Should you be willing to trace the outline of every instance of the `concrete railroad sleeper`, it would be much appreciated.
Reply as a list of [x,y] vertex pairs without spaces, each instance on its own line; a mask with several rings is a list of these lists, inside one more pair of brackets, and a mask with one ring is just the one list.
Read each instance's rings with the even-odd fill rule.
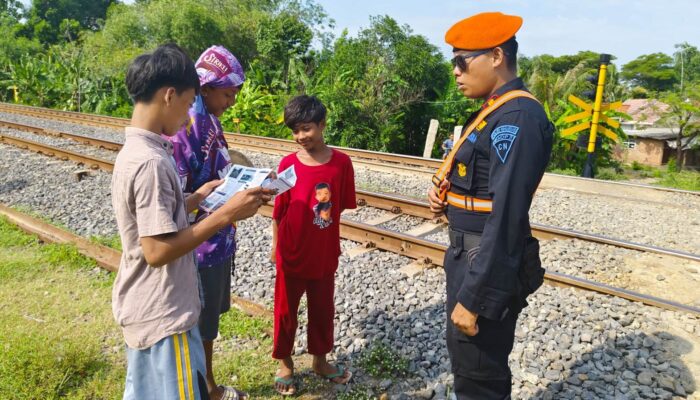
[[[431,264],[442,266],[444,252],[447,246],[433,241],[380,228],[367,224],[341,219],[341,238],[363,243],[369,247],[373,247],[419,260],[427,267]],[[700,308],[663,299],[559,273],[547,272],[544,279],[549,283],[560,286],[573,287],[619,297],[664,309],[688,312],[700,316]],[[67,158],[78,162],[82,162],[95,168],[101,168],[111,172],[113,166],[112,162],[91,157],[22,139],[12,138],[5,135],[0,135],[0,140],[16,146],[33,150],[44,154]],[[0,212],[5,215],[13,221],[18,219],[15,212],[2,205]],[[90,242],[83,239],[76,242],[81,251],[92,251]],[[272,207],[269,203],[260,208],[259,214],[270,217],[272,213]],[[101,246],[94,248],[101,249],[98,253],[105,255],[108,249]],[[57,236],[60,229],[56,228],[52,232]],[[103,265],[103,261],[90,255]],[[47,240],[54,240],[49,236],[45,236]],[[37,226],[34,222],[25,224]],[[359,193],[361,199],[364,193]]]
[[[0,111],[4,111],[42,118],[51,118],[67,122],[79,123],[94,126],[120,129],[128,125],[129,120],[125,118],[111,117],[92,114],[64,111],[6,103],[0,103]],[[405,155],[332,146],[344,152],[354,158],[366,162],[373,162],[383,166],[429,174],[434,172],[441,164],[441,160]],[[290,140],[235,133],[225,133],[226,137],[237,143],[250,147],[259,149],[266,152],[287,153],[296,146]],[[594,180],[587,178],[552,174],[548,173],[544,175],[572,181],[592,182],[619,187],[636,188],[645,190],[700,195],[700,192],[640,184],[612,181]]]

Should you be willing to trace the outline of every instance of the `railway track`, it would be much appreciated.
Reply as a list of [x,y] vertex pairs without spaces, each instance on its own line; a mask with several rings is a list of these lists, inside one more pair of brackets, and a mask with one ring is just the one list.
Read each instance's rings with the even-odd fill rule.
[[[682,193],[700,197],[700,192],[623,182],[608,181],[568,176],[546,173],[540,187],[553,188],[558,188],[629,199],[649,199],[655,202],[656,194],[663,193]],[[442,164],[440,160],[419,157],[363,150],[341,147],[335,147],[352,157],[353,161],[375,166],[387,167],[412,173],[431,174]],[[123,129],[128,123],[128,119],[27,106],[5,103],[0,103],[0,111],[21,114],[41,118],[50,118],[66,122],[77,123],[105,128]],[[236,133],[225,133],[227,140],[258,151],[273,154],[286,154],[297,149],[295,142],[284,139],[272,138]]]
[[[446,245],[414,236],[384,229],[368,224],[348,220],[344,218],[341,222],[341,238],[362,243],[367,247],[373,247],[419,260],[426,265],[431,264],[441,266]],[[545,278],[549,284],[576,288],[610,295],[665,309],[682,311],[700,315],[700,308],[588,280],[555,272],[547,272]],[[604,237],[542,226],[534,226],[533,234],[542,239],[580,239],[648,252],[659,253],[679,258],[700,261],[700,256],[677,251],[621,241]],[[388,210],[396,214],[406,214],[428,219],[434,218],[426,204],[414,200],[363,191],[358,191],[358,204]],[[14,138],[7,135],[0,135],[0,141],[44,154],[72,160],[92,167],[111,171],[113,165],[111,161],[88,157],[84,157],[80,154],[24,139]],[[261,207],[260,214],[269,217],[272,212],[272,206],[268,204]]]
[[[533,235],[542,240],[559,239],[563,240],[577,239],[600,244],[605,244],[632,250],[664,255],[700,262],[700,255],[686,252],[648,245],[567,229],[532,223]],[[398,215],[403,214],[434,221],[435,216],[430,210],[427,203],[399,196],[359,190],[357,194],[358,205],[372,207],[386,210]],[[17,138],[7,135],[0,134],[0,141],[61,159],[69,159],[86,165],[91,168],[99,168],[111,172],[114,165],[111,161],[81,154],[56,147],[43,144],[29,140]],[[0,127],[22,130],[43,135],[68,138],[81,143],[112,150],[119,150],[122,145],[117,142],[112,142],[80,135],[47,130],[32,126],[0,121]],[[427,256],[420,256],[415,258],[431,258]],[[436,222],[435,229],[441,226]]]

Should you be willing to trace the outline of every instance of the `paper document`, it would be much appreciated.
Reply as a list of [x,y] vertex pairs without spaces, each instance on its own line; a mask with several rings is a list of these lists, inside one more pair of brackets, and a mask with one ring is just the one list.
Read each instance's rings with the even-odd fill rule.
[[269,169],[247,167],[239,165],[233,165],[230,171],[224,178],[224,182],[220,185],[206,198],[200,203],[200,207],[207,212],[213,212],[224,204],[236,193],[253,187],[260,186],[277,190],[276,194],[282,193],[288,190],[296,184],[296,175],[293,166],[280,173],[280,177],[275,178],[275,174]]
[[262,187],[268,189],[272,189],[276,190],[275,196],[276,195],[283,193],[295,186],[297,178],[295,172],[294,165],[281,172],[280,172],[276,179],[272,178],[268,178],[263,182]]

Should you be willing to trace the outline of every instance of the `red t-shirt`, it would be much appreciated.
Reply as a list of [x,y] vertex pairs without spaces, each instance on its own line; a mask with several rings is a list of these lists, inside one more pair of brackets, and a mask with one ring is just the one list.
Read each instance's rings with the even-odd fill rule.
[[276,197],[273,218],[278,222],[278,230],[276,254],[276,264],[287,276],[308,279],[319,279],[336,272],[340,250],[339,224],[341,212],[346,209],[352,209],[356,207],[354,172],[351,160],[346,154],[333,149],[331,159],[323,165],[309,166],[301,163],[295,152],[283,158],[278,168],[279,173],[294,164],[297,177],[296,185],[288,191]]

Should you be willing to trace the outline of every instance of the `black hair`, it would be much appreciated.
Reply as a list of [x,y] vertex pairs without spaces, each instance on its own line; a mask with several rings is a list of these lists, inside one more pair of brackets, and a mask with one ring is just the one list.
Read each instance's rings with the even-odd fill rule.
[[301,95],[293,98],[285,105],[284,112],[284,122],[286,126],[293,130],[300,124],[313,122],[317,124],[326,120],[326,108],[320,100],[315,96]]
[[325,183],[322,182],[315,185],[315,189],[316,191],[322,189],[330,189],[329,184]]
[[160,46],[151,53],[142,54],[134,59],[127,70],[126,79],[126,84],[129,95],[134,103],[142,102],[147,103],[151,101],[155,93],[161,88],[167,86],[174,87],[178,95],[189,89],[194,89],[198,95],[200,89],[199,80],[193,61],[178,45],[170,43]]
[[504,43],[498,46],[502,49],[505,54],[506,58],[506,65],[511,71],[516,72],[517,70],[517,58],[518,44],[514,35],[513,37]]
[[330,201],[329,202],[325,202],[321,203],[322,202],[317,203],[316,207],[316,211],[323,211],[328,210],[332,208],[332,205]]

